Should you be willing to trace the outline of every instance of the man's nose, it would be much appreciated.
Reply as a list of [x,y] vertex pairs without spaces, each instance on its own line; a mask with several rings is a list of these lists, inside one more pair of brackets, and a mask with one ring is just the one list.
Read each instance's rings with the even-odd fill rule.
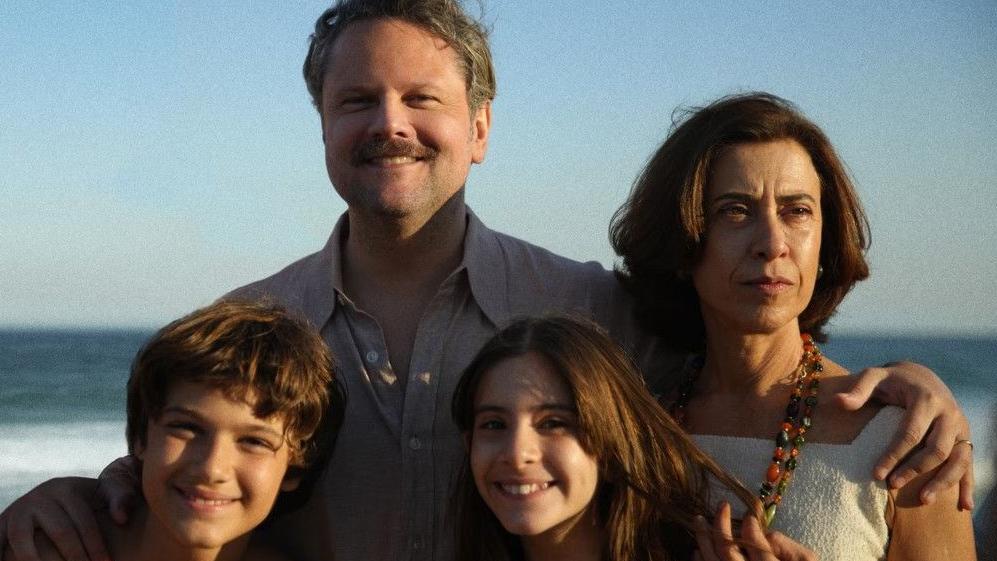
[[413,137],[414,133],[410,119],[410,109],[401,98],[384,96],[379,101],[372,113],[372,118],[368,130],[369,134],[373,137],[387,139],[400,137],[405,138]]

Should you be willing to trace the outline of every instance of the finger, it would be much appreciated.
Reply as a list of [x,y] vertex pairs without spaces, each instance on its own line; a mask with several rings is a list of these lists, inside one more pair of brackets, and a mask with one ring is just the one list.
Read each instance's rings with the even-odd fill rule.
[[[952,449],[952,454],[930,480],[920,489],[919,496],[922,504],[931,504],[939,492],[957,484],[968,474],[972,477],[971,473],[972,465],[971,447],[964,445],[959,445]],[[960,488],[960,500],[959,505],[961,509],[961,485]]]
[[713,543],[708,524],[703,516],[697,515],[694,521],[694,534],[697,545],[697,552],[703,561],[718,561],[719,559],[713,547]]
[[806,548],[779,532],[772,532],[766,536],[768,542],[772,549],[772,553],[779,561],[816,561],[817,557],[815,553]]
[[119,525],[123,525],[127,523],[129,513],[133,509],[141,489],[140,472],[140,463],[136,457],[128,455],[117,459],[104,468],[98,477],[97,498],[107,502],[111,518]]
[[[873,472],[873,476],[878,480],[885,480],[905,456],[909,454],[921,441],[926,433],[933,416],[929,411],[930,408],[925,401],[916,401],[906,411],[903,419],[898,427],[886,452],[881,455]],[[889,483],[894,488],[900,486],[912,477],[911,473],[906,473],[900,478],[895,476]]]
[[855,380],[850,390],[845,392],[840,392],[835,395],[835,400],[839,406],[846,410],[857,410],[866,404],[881,381],[886,377],[887,373],[886,369],[875,367],[877,368],[866,368],[859,374],[855,376]]
[[7,523],[7,531],[8,529],[7,541],[15,558],[19,561],[40,561],[34,538],[34,522],[30,517],[12,518]]
[[755,517],[751,516],[746,516],[742,523],[741,536],[748,554],[749,561],[777,561],[775,556],[772,553],[761,525]]
[[69,500],[65,500],[61,505],[72,522],[89,559],[95,561],[101,561],[110,560],[98,523],[91,505],[81,500],[75,500],[75,496],[71,496]]
[[0,512],[0,561],[3,561],[4,555],[6,540],[7,514],[6,510]]
[[714,549],[717,553],[719,558],[726,561],[743,561],[744,557],[741,554],[738,546],[733,540],[733,535],[730,504],[725,501],[723,501],[714,519],[713,533]]
[[[908,416],[912,417],[916,411],[926,419],[926,423],[930,428],[920,449],[905,460],[895,469],[893,474],[890,478],[890,487],[899,488],[915,477],[934,469],[944,463],[954,451],[953,447],[960,433],[968,435],[968,427],[961,426],[953,420],[942,417],[934,419],[934,413],[927,413],[929,409],[934,410],[935,403],[931,401],[926,401],[924,408],[916,407],[912,408]],[[964,468],[953,481],[953,485],[962,475]],[[911,439],[916,430],[909,431]]]
[[127,524],[129,512],[133,511],[135,500],[135,494],[114,494],[109,496],[108,501],[109,513],[113,521],[117,524],[123,526]]
[[[963,476],[960,480],[959,503],[960,510],[972,510],[975,506],[973,499],[973,492],[975,485],[974,463],[970,457],[968,468]],[[972,453],[972,446],[970,450]]]

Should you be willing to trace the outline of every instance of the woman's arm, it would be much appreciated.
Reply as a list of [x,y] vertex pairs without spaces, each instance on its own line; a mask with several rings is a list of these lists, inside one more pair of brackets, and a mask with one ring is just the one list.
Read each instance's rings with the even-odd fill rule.
[[972,561],[976,560],[971,517],[969,511],[959,509],[956,503],[959,492],[957,487],[951,486],[938,491],[938,499],[928,504],[922,504],[919,494],[923,485],[934,477],[938,468],[914,478],[900,489],[891,491],[892,517],[888,511],[888,521],[892,521],[890,542],[887,561],[926,561],[944,559]]

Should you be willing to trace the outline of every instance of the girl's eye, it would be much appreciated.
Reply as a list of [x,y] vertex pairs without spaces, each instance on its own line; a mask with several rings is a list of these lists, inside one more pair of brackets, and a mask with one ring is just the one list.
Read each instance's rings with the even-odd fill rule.
[[481,430],[499,430],[505,427],[504,423],[499,420],[495,419],[488,419],[481,421],[477,424],[477,428]]
[[573,424],[569,420],[558,417],[548,417],[543,419],[538,423],[537,427],[542,430],[554,431],[563,429],[567,430],[573,427]]

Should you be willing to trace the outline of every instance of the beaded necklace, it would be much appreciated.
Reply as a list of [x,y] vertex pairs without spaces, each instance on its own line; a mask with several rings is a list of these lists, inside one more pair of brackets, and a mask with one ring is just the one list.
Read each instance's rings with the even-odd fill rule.
[[[793,375],[794,388],[791,393],[785,417],[775,438],[775,448],[772,459],[758,493],[764,508],[765,526],[770,526],[798,463],[799,453],[806,441],[805,434],[812,428],[813,412],[816,407],[820,376],[823,371],[821,351],[810,335],[805,333],[801,337],[803,344],[803,352],[798,366]],[[679,388],[679,394],[671,409],[672,415],[680,425],[685,426],[687,419],[687,409],[694,385],[703,367],[703,358],[699,356],[693,362],[691,372]]]

